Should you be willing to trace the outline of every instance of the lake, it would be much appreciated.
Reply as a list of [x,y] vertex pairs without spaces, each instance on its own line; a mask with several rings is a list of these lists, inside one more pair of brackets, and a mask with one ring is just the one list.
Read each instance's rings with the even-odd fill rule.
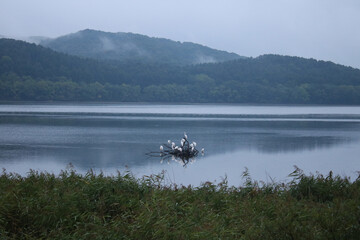
[[[237,186],[243,183],[242,175],[247,167],[253,179],[266,182],[289,180],[288,176],[294,169],[294,164],[306,172],[327,174],[329,171],[355,179],[360,168],[360,106],[284,106],[185,104],[180,105],[164,104],[77,103],[1,103],[0,108],[0,167],[10,172],[15,172],[24,175],[31,169],[49,172],[57,174],[71,163],[77,172],[84,173],[91,168],[97,172],[101,171],[108,175],[130,171],[138,177],[145,175],[157,174],[165,170],[165,179],[167,183],[190,184],[197,186],[207,181],[218,183],[226,176],[229,184]],[[160,157],[149,158],[145,154],[150,151],[159,151],[159,146],[169,139],[179,144],[185,131],[191,141],[196,141],[198,149],[205,148],[205,154],[198,157],[184,166],[181,161],[167,160],[162,161]]]

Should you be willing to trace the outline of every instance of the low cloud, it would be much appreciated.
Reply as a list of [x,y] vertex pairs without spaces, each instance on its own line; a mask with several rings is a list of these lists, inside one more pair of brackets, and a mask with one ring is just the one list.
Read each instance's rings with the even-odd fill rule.
[[214,63],[218,61],[213,57],[205,55],[199,55],[201,54],[197,55],[193,63],[196,64],[210,63]]
[[100,37],[100,41],[102,45],[102,50],[105,51],[115,51],[117,49],[115,44],[110,39],[106,37]]
[[135,44],[130,42],[126,43],[123,43],[121,47],[124,52],[135,52],[137,55],[142,56],[147,56],[149,55],[147,51],[139,47]]

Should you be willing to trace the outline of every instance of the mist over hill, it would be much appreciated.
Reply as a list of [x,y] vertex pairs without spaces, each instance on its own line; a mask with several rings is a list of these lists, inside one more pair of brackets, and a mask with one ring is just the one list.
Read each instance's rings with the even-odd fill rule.
[[39,42],[43,46],[45,46],[57,51],[77,56],[101,60],[136,61],[142,61],[150,63],[162,63],[181,66],[186,65],[205,63],[210,63],[226,61],[240,58],[244,58],[234,53],[230,53],[223,51],[212,49],[202,45],[189,42],[178,42],[162,38],[156,38],[138,34],[121,32],[117,33],[112,33],[87,29],[81,31],[53,39],[47,39]]
[[52,38],[41,36],[29,36],[25,37],[17,36],[16,37],[12,36],[8,36],[2,35],[0,33],[0,39],[2,38],[7,39],[11,39],[23,41],[30,43],[40,44],[41,41],[45,41],[50,39]]
[[252,103],[297,104],[360,104],[360,70],[328,62],[289,56],[271,55],[265,55],[254,58],[238,59],[224,62],[182,66],[132,60],[126,61],[105,61],[79,57],[57,52],[41,46],[11,39],[0,39],[0,100],[21,100],[42,101],[46,100],[85,101],[161,102]]

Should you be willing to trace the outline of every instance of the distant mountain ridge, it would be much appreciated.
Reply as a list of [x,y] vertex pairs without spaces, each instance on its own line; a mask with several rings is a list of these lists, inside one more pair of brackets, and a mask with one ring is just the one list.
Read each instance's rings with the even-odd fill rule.
[[202,45],[189,42],[182,43],[162,38],[156,38],[138,34],[121,32],[113,33],[87,29],[81,31],[53,39],[48,39],[40,41],[40,45],[51,48],[56,51],[65,53],[77,56],[102,60],[133,61],[141,61],[155,63],[162,63],[181,66],[195,64],[220,62],[242,58],[244,58],[234,53],[230,53],[225,51],[216,50]]
[[120,62],[102,61],[74,56],[58,52],[38,45],[10,39],[0,39],[0,100],[47,101],[51,100],[74,101],[169,102],[240,103],[293,104],[360,104],[360,70],[328,62],[289,56],[271,55],[263,55],[256,58],[237,59],[225,62],[200,64],[180,67],[166,64],[131,61]]

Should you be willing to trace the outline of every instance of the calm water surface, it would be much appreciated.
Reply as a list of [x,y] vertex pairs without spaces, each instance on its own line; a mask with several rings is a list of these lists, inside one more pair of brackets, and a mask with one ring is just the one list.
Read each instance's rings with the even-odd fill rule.
[[[164,169],[167,183],[191,184],[196,186],[205,181],[221,181],[226,175],[231,185],[240,185],[243,181],[241,176],[247,166],[253,179],[265,181],[286,181],[288,174],[294,170],[294,164],[306,172],[327,174],[331,170],[337,174],[349,176],[354,180],[360,168],[360,107],[356,106],[341,107],[333,106],[270,106],[228,105],[167,105],[145,104],[81,104],[77,103],[57,104],[0,104],[0,167],[24,175],[31,169],[58,173],[72,163],[76,171],[83,173],[92,168],[98,172],[102,171],[109,175],[129,170],[139,177],[146,175],[159,173]],[[163,161],[159,158],[149,158],[144,154],[149,151],[158,151],[160,145],[170,139],[178,144],[184,132],[187,132],[191,141],[197,141],[199,149],[205,148],[205,155],[197,158],[186,166],[176,161]]]

